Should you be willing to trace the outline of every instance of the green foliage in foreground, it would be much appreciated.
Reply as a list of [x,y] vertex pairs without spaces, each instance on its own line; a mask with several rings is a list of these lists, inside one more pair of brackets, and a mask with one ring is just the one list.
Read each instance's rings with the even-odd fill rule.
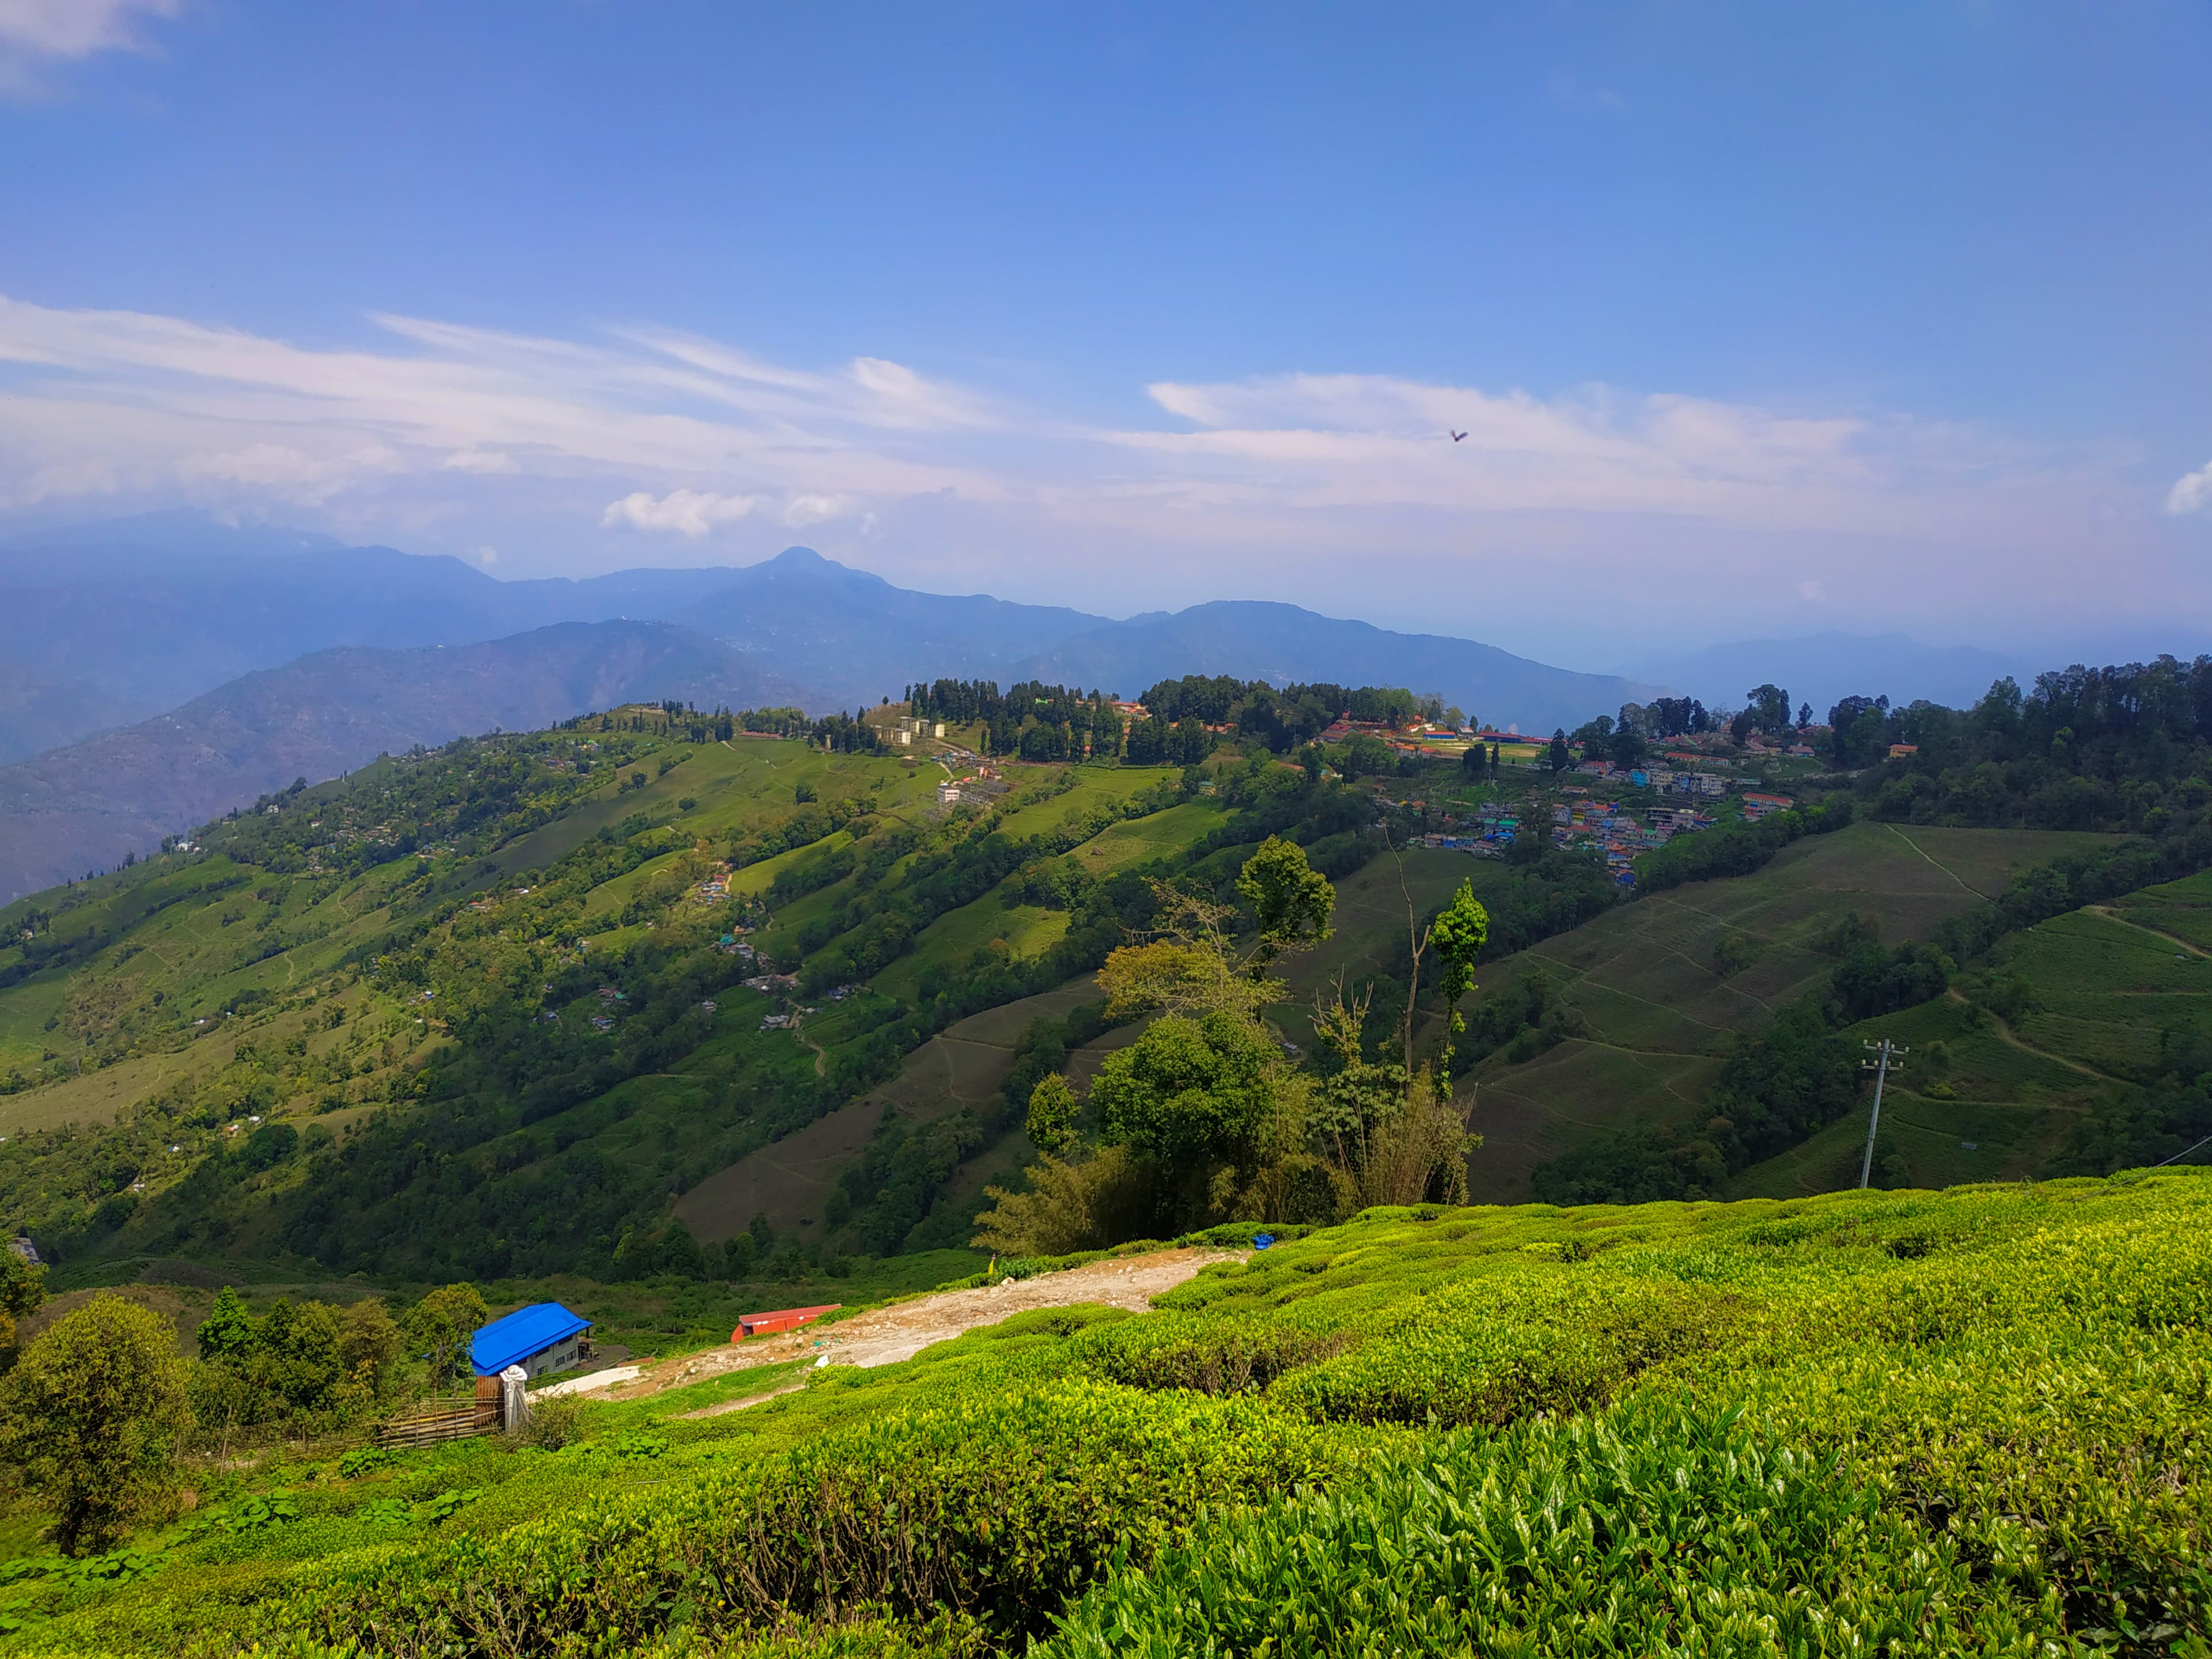
[[1837,1653],[1899,1647],[1923,1655],[2033,1648],[2039,1607],[2020,1606],[2008,1581],[1990,1582],[1954,1543],[1926,1538],[1909,1516],[1884,1508],[1877,1491],[1840,1478],[1836,1462],[1736,1431],[1735,1419],[1652,1410],[1596,1423],[1539,1421],[1506,1437],[1457,1435],[1396,1463],[1360,1491],[1275,1503],[1233,1520],[1149,1573],[1121,1574],[1079,1606],[1052,1652],[1073,1656],[1462,1652],[1494,1654]]
[[400,1455],[389,1468],[284,1471],[284,1490],[226,1493],[216,1520],[131,1540],[149,1567],[130,1585],[38,1577],[0,1610],[25,1622],[0,1653],[302,1651],[451,1655],[848,1653],[1018,1651],[1034,1639],[1053,1653],[2206,1654],[2212,1629],[2212,1176],[2178,1169],[2122,1179],[1721,1205],[1380,1210],[1205,1273],[1140,1316],[1079,1307],[1024,1314],[884,1369],[806,1371],[803,1390],[725,1417],[682,1414],[793,1374],[719,1380],[641,1403],[586,1407],[580,1442],[555,1453],[477,1445]]

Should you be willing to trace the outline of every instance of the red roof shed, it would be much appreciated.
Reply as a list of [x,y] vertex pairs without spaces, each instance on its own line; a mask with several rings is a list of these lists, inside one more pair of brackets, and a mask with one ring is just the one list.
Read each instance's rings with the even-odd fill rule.
[[737,1343],[746,1338],[795,1329],[815,1320],[823,1315],[841,1308],[842,1304],[824,1304],[819,1306],[753,1313],[742,1316],[738,1328],[732,1332],[731,1340]]

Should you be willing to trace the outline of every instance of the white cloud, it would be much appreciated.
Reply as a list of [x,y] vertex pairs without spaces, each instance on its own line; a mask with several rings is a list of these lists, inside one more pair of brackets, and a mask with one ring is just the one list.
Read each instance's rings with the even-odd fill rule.
[[496,563],[499,556],[496,548],[489,544],[477,546],[473,551],[473,556],[479,563],[488,568]]
[[173,16],[181,0],[0,0],[0,95],[35,100],[50,94],[43,70],[52,64],[84,59],[106,51],[146,51],[148,44],[135,25],[143,18]]
[[[2127,550],[2153,529],[2129,455],[2042,450],[1990,433],[1873,408],[1787,408],[1596,386],[1548,393],[1362,374],[1296,374],[1152,385],[1152,418],[1101,428],[872,356],[821,368],[773,364],[714,340],[641,325],[567,339],[382,315],[348,343],[311,346],[173,316],[41,307],[0,296],[0,508],[175,505],[307,520],[344,535],[462,551],[495,542],[530,574],[607,557],[596,528],[637,530],[764,555],[780,535],[816,526],[823,550],[896,562],[900,579],[1116,611],[1267,591],[1417,625],[1471,627],[1484,610],[1595,611],[1644,632],[1734,609],[1802,617],[1806,581],[1830,556],[1860,570],[1854,588],[1913,592],[1917,613],[1989,617],[1988,592],[2059,616],[2078,611],[2082,549],[2099,550],[2098,604],[2182,614]],[[2167,499],[2174,513],[2203,508],[2212,479],[2193,473]],[[1467,595],[1467,618],[1435,614],[1435,595]]]
[[103,51],[139,49],[144,44],[133,26],[139,16],[173,17],[179,9],[179,0],[0,0],[0,51],[13,56],[67,59],[84,58]]
[[2018,457],[1954,430],[1870,413],[1806,416],[1672,394],[1627,394],[1601,386],[1553,398],[1359,374],[1292,374],[1218,384],[1157,383],[1147,389],[1158,405],[1197,430],[1120,432],[1109,441],[1148,455],[1199,495],[1282,508],[1403,509],[1471,514],[1558,512],[1685,515],[1766,528],[2006,537],[2033,526],[2029,501],[2047,511],[2043,488],[2068,472],[2045,457]]
[[2169,515],[2185,515],[2212,508],[2212,461],[2203,467],[2185,475],[2173,484],[2166,499],[2165,507]]
[[781,514],[781,522],[788,528],[797,529],[832,520],[854,515],[854,504],[843,497],[817,495],[799,495],[792,498]]
[[606,507],[600,521],[604,527],[622,526],[646,531],[672,532],[692,538],[703,536],[718,525],[737,522],[749,516],[759,504],[756,497],[677,489],[658,499],[644,492],[635,492]]
[[251,494],[319,504],[369,477],[402,471],[404,464],[398,453],[386,446],[371,443],[341,454],[318,454],[277,442],[260,441],[233,450],[187,455],[178,461],[175,473],[181,483],[241,487]]

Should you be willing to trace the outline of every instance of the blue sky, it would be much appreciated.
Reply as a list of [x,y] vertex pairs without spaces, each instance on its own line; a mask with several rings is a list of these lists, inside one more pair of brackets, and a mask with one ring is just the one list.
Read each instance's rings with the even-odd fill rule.
[[0,0],[0,522],[21,526],[185,503],[473,558],[501,575],[753,560],[796,539],[910,585],[1128,611],[1261,594],[1597,666],[1665,644],[1843,627],[2080,654],[2212,646],[2212,11],[2200,4],[1188,6],[259,3],[257,0]]

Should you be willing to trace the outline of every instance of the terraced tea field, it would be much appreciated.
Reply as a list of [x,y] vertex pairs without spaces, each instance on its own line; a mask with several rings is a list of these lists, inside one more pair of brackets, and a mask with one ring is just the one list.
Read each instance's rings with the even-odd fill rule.
[[[2179,1033],[2212,1038],[2212,947],[2195,942],[2212,932],[2212,872],[2049,920],[1999,945],[1993,978],[2022,981],[2027,995],[2008,1018],[1970,1002],[1965,992],[1855,1028],[1849,1036],[1867,1042],[1885,1036],[1915,1050],[1886,1092],[1881,1128],[1919,1186],[2033,1176],[2061,1152],[2082,1114],[2139,1098]],[[1867,1124],[1861,1115],[1828,1127],[1793,1152],[1745,1172],[1735,1188],[1745,1195],[1787,1196],[1855,1183]]]
[[1888,944],[1923,936],[1942,921],[2000,891],[2013,872],[2108,839],[2062,832],[1955,830],[1865,823],[1795,842],[1755,875],[1682,886],[1616,908],[1581,927],[1482,969],[1477,994],[1498,993],[1540,968],[1552,978],[1558,999],[1581,1012],[1585,1031],[1521,1064],[1499,1053],[1477,1069],[1475,1127],[1486,1139],[1470,1166],[1475,1195],[1498,1202],[1525,1197],[1531,1170],[1605,1130],[1641,1120],[1677,1123],[1696,1120],[1732,1038],[1762,1024],[1779,1006],[1817,986],[1834,965],[1818,942],[1836,924],[1854,915],[1873,918]]

